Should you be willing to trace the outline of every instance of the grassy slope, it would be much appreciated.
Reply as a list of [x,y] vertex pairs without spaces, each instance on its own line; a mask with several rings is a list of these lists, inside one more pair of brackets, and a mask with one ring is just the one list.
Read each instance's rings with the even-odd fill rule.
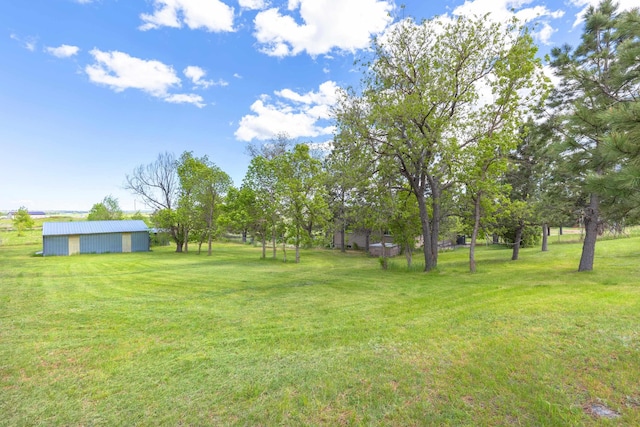
[[483,425],[585,425],[602,423],[583,411],[588,404],[602,402],[622,415],[611,424],[640,425],[640,237],[598,242],[595,273],[575,273],[580,245],[553,245],[548,253],[526,248],[518,262],[509,262],[510,251],[483,248],[479,253],[479,274],[467,274],[466,250],[441,254],[439,272],[428,274],[406,271],[399,257],[388,272],[381,271],[376,260],[353,254],[325,251],[303,252],[301,265],[259,260],[260,249],[232,244],[216,244],[213,257],[175,254],[167,247],[149,253],[40,258],[30,255],[39,249],[37,232],[23,238],[2,236],[4,244],[0,248],[0,414],[0,425],[70,425],[133,424],[144,425],[209,424],[270,425],[274,424]]

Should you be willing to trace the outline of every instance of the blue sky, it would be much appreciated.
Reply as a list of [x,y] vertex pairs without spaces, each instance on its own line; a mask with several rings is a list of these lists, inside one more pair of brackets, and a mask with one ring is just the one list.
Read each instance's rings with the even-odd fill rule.
[[[246,143],[260,143],[283,131],[298,141],[328,142],[332,137],[332,125],[329,114],[336,88],[359,84],[360,75],[353,61],[365,54],[371,36],[382,33],[393,21],[409,15],[419,20],[437,15],[466,15],[491,13],[495,20],[504,20],[513,14],[535,26],[536,36],[542,55],[558,44],[578,44],[581,29],[580,14],[592,0],[500,0],[450,1],[403,0],[404,11],[392,0],[7,0],[0,2],[0,146],[2,174],[0,181],[0,211],[25,206],[31,210],[88,210],[107,195],[115,196],[124,210],[145,209],[141,202],[123,188],[125,177],[138,165],[151,163],[160,152],[206,154],[240,186],[250,159],[245,153]],[[622,0],[621,9],[631,8],[636,1]]]

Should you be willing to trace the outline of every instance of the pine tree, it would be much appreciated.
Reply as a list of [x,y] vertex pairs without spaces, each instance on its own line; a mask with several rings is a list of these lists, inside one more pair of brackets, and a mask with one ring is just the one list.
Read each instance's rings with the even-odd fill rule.
[[624,83],[619,77],[623,65],[620,56],[620,49],[629,39],[629,35],[621,34],[617,29],[622,21],[621,16],[617,12],[617,6],[611,0],[605,0],[596,7],[590,7],[585,14],[585,26],[581,44],[572,52],[569,47],[555,48],[552,52],[553,60],[552,64],[562,81],[560,91],[564,98],[563,103],[566,109],[562,126],[563,130],[564,154],[576,177],[581,180],[588,195],[588,200],[584,203],[582,216],[586,232],[578,271],[589,271],[593,269],[597,236],[602,225],[601,202],[606,196],[604,191],[591,183],[600,182],[618,168],[617,161],[607,154],[606,146],[612,135],[612,124],[604,113],[616,107],[617,104],[633,95],[633,87]]

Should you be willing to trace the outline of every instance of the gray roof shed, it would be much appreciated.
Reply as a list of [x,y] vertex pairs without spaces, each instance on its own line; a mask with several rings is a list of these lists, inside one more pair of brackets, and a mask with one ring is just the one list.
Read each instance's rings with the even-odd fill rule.
[[70,235],[97,234],[110,233],[132,232],[149,231],[148,226],[141,220],[112,220],[110,221],[93,221],[71,222],[47,222],[43,223],[43,236]]
[[88,253],[109,253],[149,251],[150,243],[149,229],[143,220],[116,220],[112,221],[54,222],[47,222],[43,224],[43,256],[58,255],[70,255]]

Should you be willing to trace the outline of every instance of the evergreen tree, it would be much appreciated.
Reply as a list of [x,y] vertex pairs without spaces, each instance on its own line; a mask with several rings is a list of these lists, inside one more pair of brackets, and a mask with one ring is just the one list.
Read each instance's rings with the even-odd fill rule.
[[628,44],[633,42],[633,35],[617,29],[624,20],[617,13],[617,6],[610,0],[605,0],[596,7],[590,7],[585,14],[585,26],[581,43],[573,52],[569,46],[552,49],[552,65],[562,80],[560,90],[565,108],[562,126],[563,131],[564,154],[575,175],[580,179],[589,199],[584,203],[582,216],[586,232],[578,271],[589,271],[593,269],[597,236],[602,227],[601,202],[608,197],[605,190],[592,183],[602,183],[611,179],[620,168],[618,158],[610,155],[610,150],[613,127],[607,112],[617,108],[618,104],[637,97],[637,88],[620,76],[627,71],[620,55]]

